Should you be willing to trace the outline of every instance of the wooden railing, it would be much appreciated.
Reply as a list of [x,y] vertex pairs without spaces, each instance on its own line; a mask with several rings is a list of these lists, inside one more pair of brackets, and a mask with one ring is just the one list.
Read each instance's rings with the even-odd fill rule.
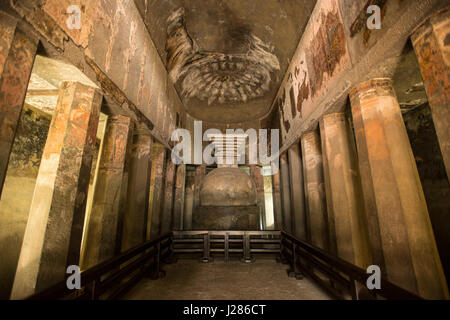
[[381,289],[375,289],[371,290],[367,289],[366,282],[370,275],[364,270],[356,266],[326,252],[285,232],[281,232],[281,254],[280,258],[282,262],[290,264],[291,268],[289,275],[301,279],[303,275],[307,275],[338,299],[368,300],[382,298],[392,300],[420,300],[422,298],[399,287],[382,278],[381,279]]
[[269,254],[278,256],[278,261],[291,265],[288,275],[300,279],[307,275],[338,299],[394,299],[417,300],[421,298],[381,278],[381,289],[367,290],[366,281],[369,276],[366,271],[352,264],[347,262],[285,232],[275,231],[175,231],[156,239],[150,241],[131,249],[116,257],[80,273],[81,288],[77,290],[69,290],[65,280],[44,291],[31,296],[31,300],[53,299],[74,300],[83,300],[114,299],[120,297],[138,281],[147,275],[155,279],[165,274],[161,269],[161,262],[173,262],[174,254],[179,255],[187,254],[199,256],[203,262],[210,262],[214,256],[223,255],[226,262],[233,255],[240,257],[242,262],[252,262],[256,254]]
[[211,261],[213,255],[223,255],[225,260],[228,261],[231,255],[236,255],[240,256],[243,262],[252,262],[254,254],[267,254],[278,255],[280,252],[280,231],[173,231],[173,252],[178,255],[185,254],[196,255],[201,255],[201,261],[206,262]]
[[59,300],[83,300],[114,299],[122,295],[144,276],[147,275],[153,278],[157,278],[165,274],[160,268],[161,260],[170,258],[171,254],[171,234],[167,234],[156,239],[152,240],[130,249],[120,255],[80,273],[81,287],[77,290],[69,290],[65,280],[45,290],[30,297],[30,300],[58,299]]

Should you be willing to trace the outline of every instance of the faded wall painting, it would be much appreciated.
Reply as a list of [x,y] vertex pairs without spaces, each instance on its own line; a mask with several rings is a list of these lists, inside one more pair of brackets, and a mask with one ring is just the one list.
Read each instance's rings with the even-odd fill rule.
[[313,106],[318,102],[326,87],[332,85],[341,72],[350,65],[350,57],[348,51],[346,35],[337,0],[319,1],[313,13],[310,23],[304,33],[297,50],[293,58],[285,78],[280,88],[274,107],[278,109],[281,115],[280,120],[283,141],[288,137],[294,127],[307,118],[313,110]]

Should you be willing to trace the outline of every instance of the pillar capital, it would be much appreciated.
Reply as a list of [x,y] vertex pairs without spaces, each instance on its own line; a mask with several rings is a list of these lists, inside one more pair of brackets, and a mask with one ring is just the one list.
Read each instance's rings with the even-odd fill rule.
[[352,106],[362,100],[366,100],[374,97],[385,96],[396,96],[392,84],[392,79],[388,78],[375,78],[363,82],[355,86],[351,89],[349,93]]
[[321,121],[333,121],[343,119],[345,119],[345,113],[329,113],[331,114],[326,114],[322,116]]
[[131,124],[133,124],[133,122],[129,117],[122,115],[113,115],[108,117],[108,123],[113,124],[124,124],[128,126]]

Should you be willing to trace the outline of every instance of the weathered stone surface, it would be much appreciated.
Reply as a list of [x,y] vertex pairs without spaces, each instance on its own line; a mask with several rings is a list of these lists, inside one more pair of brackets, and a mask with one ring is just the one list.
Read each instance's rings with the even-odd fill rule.
[[[135,0],[138,7],[161,57],[164,61],[168,61],[168,71],[174,65],[174,61],[187,60],[195,50],[182,50],[188,47],[190,40],[197,43],[203,59],[192,58],[189,62],[212,61],[226,57],[233,57],[233,61],[227,61],[225,65],[218,64],[217,72],[211,75],[220,75],[218,79],[231,79],[228,83],[224,83],[223,89],[230,87],[236,88],[236,92],[232,90],[226,95],[246,95],[246,104],[239,99],[220,104],[217,100],[210,105],[198,99],[183,99],[184,105],[191,114],[199,120],[225,123],[229,122],[233,123],[252,120],[265,115],[273,99],[292,56],[317,0],[303,0],[300,6],[294,2],[281,2],[277,0],[268,0],[260,2],[256,5],[248,1],[207,0],[202,2],[184,2],[180,0],[158,2]],[[272,77],[274,81],[269,92],[258,99],[250,99],[262,92],[261,86],[254,86],[263,78],[267,78],[265,72],[263,77],[256,76],[255,67],[260,68],[274,62],[264,51],[272,51],[280,61],[280,69]],[[183,29],[177,28],[180,24],[173,13],[181,7],[187,12],[185,17],[189,39]],[[201,90],[209,83],[208,79],[201,81],[196,86],[192,76],[184,82],[208,96],[207,90]],[[269,44],[269,48],[262,48],[261,42],[256,42],[252,36],[257,36],[265,43]],[[250,61],[257,61],[257,64],[249,66]],[[172,16],[171,23],[167,23],[168,16]],[[247,75],[243,78],[237,76],[242,73]],[[239,80],[249,85],[239,85]],[[180,45],[180,39],[187,41]],[[259,48],[255,55],[253,48]],[[217,67],[212,63],[212,70]]]
[[7,18],[3,18],[3,13],[0,16],[0,87],[0,189],[0,196],[2,190],[11,150],[25,97],[37,47],[37,40],[28,37],[23,32],[16,28],[16,25]]
[[450,194],[450,183],[446,174],[446,170],[435,129],[429,105],[428,104],[402,115],[403,117],[417,166],[423,189],[438,249],[446,278],[448,286],[450,282],[450,256],[447,252],[450,247],[449,219],[450,205],[448,198]]
[[[179,82],[184,97],[189,98],[195,97],[199,100],[207,101],[209,109],[218,103],[224,108],[229,108],[229,104],[240,103],[245,103],[249,100],[253,100],[264,96],[271,87],[272,79],[271,75],[280,69],[280,64],[277,56],[268,50],[268,46],[261,39],[254,35],[242,41],[247,43],[248,51],[243,54],[233,54],[225,53],[218,55],[214,52],[202,51],[190,35],[186,25],[185,8],[182,7],[171,13],[167,21],[167,40],[166,44],[167,58],[167,67],[170,72],[171,80],[175,83]],[[203,104],[201,113],[205,113]],[[216,91],[215,88],[223,88]],[[224,112],[225,115],[231,112]]]
[[306,216],[304,183],[302,159],[299,144],[294,144],[288,151],[289,161],[290,183],[292,211],[293,226],[295,235],[302,240],[307,240]]
[[280,156],[280,172],[281,186],[281,190],[282,202],[281,200],[282,208],[282,226],[283,230],[289,233],[293,232],[292,216],[291,201],[290,179],[289,166],[286,152]]
[[51,117],[37,109],[25,104],[20,119],[11,153],[6,177],[0,200],[0,252],[2,252],[2,258],[0,261],[0,299],[5,300],[9,299],[16,271],[23,239],[27,223],[30,208],[40,164],[50,125]]
[[175,165],[172,161],[171,157],[169,155],[166,160],[165,178],[165,182],[163,198],[163,207],[161,221],[161,235],[165,234],[171,231],[173,226],[174,191],[175,183]]
[[282,206],[281,202],[280,183],[280,172],[278,171],[277,173],[272,175],[272,189],[273,199],[274,221],[274,230],[281,230],[282,226]]
[[392,282],[410,291],[415,292],[426,298],[436,299],[449,298],[448,290],[445,280],[416,166],[398,103],[390,79],[372,79],[353,88],[350,95],[364,196],[373,262],[381,267],[382,273]]
[[196,167],[195,171],[194,186],[194,205],[193,203],[194,211],[199,205],[200,207],[200,192],[202,183],[206,176],[206,167],[205,165],[201,165],[197,167]]
[[257,192],[265,192],[262,183],[262,177],[259,172],[260,181],[255,181],[256,172],[250,176],[239,168],[224,167],[215,169],[205,176],[201,185],[200,194],[200,206],[249,206],[257,204],[260,206],[260,196]]
[[[119,103],[120,113],[126,112],[132,119],[144,122],[155,138],[168,147],[171,129],[175,127],[175,115],[177,111],[184,119],[185,115],[183,106],[172,84],[167,81],[167,72],[160,57],[133,1],[103,0],[82,0],[78,1],[64,0],[28,0],[24,1],[11,1],[11,7],[41,35],[46,40],[51,44],[52,50],[56,49],[63,57],[78,67],[82,65],[90,74],[91,80],[95,81],[97,77],[105,93],[110,94]],[[165,109],[167,124],[163,127],[154,125],[155,119],[150,116],[157,104],[152,98],[161,94],[161,103]],[[80,29],[71,27],[68,22],[71,17],[66,10],[72,5],[78,5],[81,10]],[[173,103],[167,103],[171,96]]]
[[254,165],[250,166],[250,174],[253,181],[256,187],[256,192],[257,204],[259,208],[260,212],[260,219],[262,223],[261,222],[261,226],[262,224],[264,231],[266,227],[265,204],[264,185],[264,178],[261,171],[263,169],[259,166]]
[[126,185],[124,182],[124,176],[127,153],[129,138],[133,133],[133,124],[129,118],[122,116],[108,117],[102,152],[97,177],[97,182],[95,188],[92,208],[87,226],[87,233],[84,254],[82,261],[81,268],[86,269],[112,257],[119,252],[118,247],[120,243],[118,236],[119,217],[121,202],[125,200],[121,196]]
[[185,192],[186,170],[186,164],[181,164],[177,166],[176,172],[175,191],[174,199],[173,222],[173,230],[183,230],[183,218],[184,214],[185,196]]
[[149,215],[150,227],[150,234],[148,235],[148,239],[152,239],[159,236],[161,233],[161,219],[163,211],[164,197],[165,174],[166,160],[166,149],[161,145],[155,145],[153,154],[152,175],[155,179],[152,179],[152,189],[153,187],[152,197],[150,203],[152,207],[151,212]]
[[16,29],[17,21],[4,12],[0,11],[0,36],[1,34],[0,41],[0,75],[4,74],[3,73],[4,67],[6,62],[9,55],[10,48],[13,41]]
[[130,124],[127,145],[125,160],[123,167],[124,167],[122,181],[122,185],[120,189],[119,213],[118,215],[116,243],[116,252],[121,252],[122,248],[122,244],[124,228],[124,220],[127,214],[128,208],[128,193],[130,186],[130,176],[132,172],[132,168],[131,164],[133,159],[132,154],[135,147],[134,140],[135,139],[134,132],[141,132],[136,127],[136,123]]
[[353,137],[344,114],[337,113],[326,115],[321,119],[320,128],[322,143],[323,162],[330,237],[330,251],[347,261],[366,269],[370,262],[370,254],[366,216],[364,212],[364,203],[356,153]]
[[329,250],[329,233],[328,229],[325,187],[323,173],[323,166],[321,144],[318,129],[307,133],[303,135],[301,140],[303,161],[304,180],[305,190],[305,199],[307,216],[308,236],[312,244],[325,250]]
[[38,176],[29,216],[11,297],[15,299],[20,299],[46,288],[64,279],[66,269],[68,265],[79,263],[81,242],[89,180],[102,96],[98,90],[75,82],[65,82],[61,85],[57,106],[53,117]]
[[203,206],[197,208],[193,215],[193,229],[196,230],[259,230],[259,209],[256,205],[254,206],[216,207],[218,206],[213,207]]
[[128,180],[127,203],[126,211],[123,217],[122,242],[122,246],[121,250],[124,251],[142,243],[146,240],[146,235],[147,231],[146,227],[148,220],[148,205],[152,156],[152,151],[153,141],[151,136],[135,130],[133,140],[133,144],[129,167]]
[[[68,40],[68,38],[63,29],[60,25],[43,11],[41,7],[42,1],[38,0],[29,0],[25,1],[9,1],[12,6],[19,14],[22,17],[29,23],[39,32],[41,33],[46,40],[56,47],[63,48],[64,46],[64,42]],[[65,9],[61,13],[65,15]],[[68,5],[64,7],[65,8],[69,7]]]
[[431,110],[436,131],[447,172],[448,179],[450,179],[450,78],[450,8],[447,8],[429,19],[415,31],[412,36],[412,40],[419,62],[421,71]]
[[185,196],[183,216],[183,230],[192,230],[193,213],[194,206],[195,182],[195,173],[196,171],[193,166],[186,166],[186,173],[185,192]]

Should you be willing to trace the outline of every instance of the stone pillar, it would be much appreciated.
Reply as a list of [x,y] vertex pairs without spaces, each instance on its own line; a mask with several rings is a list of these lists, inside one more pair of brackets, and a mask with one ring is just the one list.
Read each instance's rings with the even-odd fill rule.
[[126,190],[127,186],[124,182],[124,177],[127,152],[133,131],[133,124],[130,118],[118,115],[108,118],[98,172],[96,187],[94,193],[93,204],[88,223],[84,254],[81,267],[84,270],[112,257],[120,251],[118,235],[119,218],[121,201],[127,200],[121,197],[124,188]]
[[289,233],[293,233],[292,221],[291,212],[291,199],[289,166],[286,152],[280,156],[280,174],[281,182],[282,216],[282,221],[283,219],[282,226],[283,230]]
[[341,258],[364,269],[370,265],[370,254],[367,225],[364,209],[364,203],[353,136],[343,113],[324,115],[320,122],[320,129],[322,144],[323,163],[330,238],[330,251],[336,254]]
[[154,176],[153,182],[153,189],[151,203],[152,206],[151,213],[149,216],[151,222],[150,229],[150,235],[148,235],[148,239],[152,239],[158,237],[161,233],[161,217],[163,209],[164,197],[165,172],[166,156],[166,150],[164,146],[159,145],[154,149],[153,162],[152,175]]
[[357,86],[351,90],[350,95],[364,196],[372,254],[374,264],[379,265],[387,279],[409,291],[417,293],[426,298],[437,299],[448,298],[448,291],[422,189],[415,161],[397,99],[390,79],[373,79]]
[[79,264],[81,244],[86,204],[93,154],[94,150],[102,96],[100,91],[76,82],[63,82],[60,88],[58,100],[52,120],[42,158],[21,251],[11,297],[13,299],[21,299],[47,288],[64,279],[67,266]]
[[265,207],[264,183],[264,179],[261,170],[262,172],[262,167],[255,165],[251,165],[250,168],[250,173],[251,177],[254,182],[256,187],[257,197],[257,203],[259,210],[259,214],[260,226],[263,228],[260,230],[266,230]]
[[202,182],[206,175],[206,165],[201,165],[196,167],[195,171],[194,184],[194,211],[200,204],[200,190]]
[[[192,230],[193,228],[193,211],[194,207],[195,189],[195,182],[185,186],[185,199],[183,217],[183,230]],[[186,183],[192,179],[195,180],[195,171],[194,174],[194,178],[190,177],[191,174],[192,176],[192,171],[189,171],[189,177],[188,175],[188,171],[186,171]]]
[[164,201],[163,206],[161,221],[161,236],[171,231],[173,226],[173,204],[174,204],[175,166],[170,156],[168,156],[166,161],[165,180],[164,193],[163,197]]
[[322,154],[320,138],[318,130],[314,130],[306,133],[301,138],[303,161],[304,179],[307,219],[307,223],[309,230],[309,239],[313,245],[325,250],[329,250],[329,235],[327,217],[327,209],[323,170]]
[[272,188],[273,198],[274,220],[274,230],[281,230],[282,228],[282,206],[281,202],[280,183],[280,172],[278,171],[277,173],[272,175]]
[[425,21],[420,27],[416,29],[412,36],[412,42],[419,61],[421,71],[432,114],[434,125],[441,149],[448,179],[450,179],[450,78],[450,46],[449,42],[450,26],[450,7],[435,15]]
[[32,69],[37,48],[37,40],[31,39],[22,32],[16,28],[15,22],[5,14],[0,12],[0,113],[0,197],[2,192],[10,155],[22,109]]
[[177,166],[176,174],[175,191],[174,207],[173,216],[173,230],[183,230],[183,221],[185,196],[185,191],[186,169],[186,165],[182,164]]
[[[135,138],[136,123],[131,122],[130,127],[130,131],[128,136],[127,149],[125,159],[124,167],[120,197],[119,206],[119,210],[117,226],[116,247],[116,252],[120,253],[122,250],[124,235],[124,221],[128,211],[128,192],[130,187],[131,177],[132,170],[131,163],[135,158],[133,155],[133,151],[136,146],[134,143],[136,136]],[[151,145],[150,146],[150,154],[152,147],[152,141],[150,141]]]
[[307,240],[306,223],[305,201],[304,182],[303,174],[302,169],[302,158],[300,152],[300,148],[297,142],[290,147],[288,151],[289,161],[290,181],[291,199],[292,209],[293,225],[295,236],[303,240]]
[[122,243],[121,252],[125,251],[142,243],[146,240],[146,228],[148,216],[148,202],[150,182],[151,161],[153,142],[152,138],[149,133],[143,130],[136,129],[133,138],[132,153],[131,151],[129,166],[127,197],[127,205],[123,216],[122,239]]

